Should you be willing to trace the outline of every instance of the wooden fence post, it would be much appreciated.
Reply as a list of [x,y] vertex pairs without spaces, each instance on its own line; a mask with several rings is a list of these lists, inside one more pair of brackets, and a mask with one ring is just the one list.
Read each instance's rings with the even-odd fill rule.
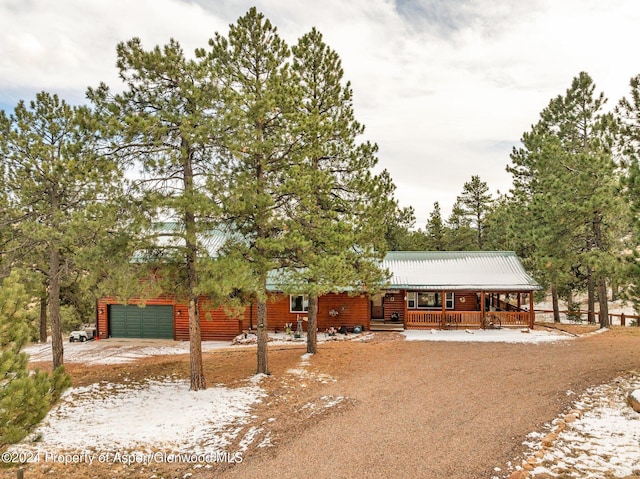
[[626,325],[626,321],[625,314],[623,311],[620,316],[621,322],[621,326],[625,326]]

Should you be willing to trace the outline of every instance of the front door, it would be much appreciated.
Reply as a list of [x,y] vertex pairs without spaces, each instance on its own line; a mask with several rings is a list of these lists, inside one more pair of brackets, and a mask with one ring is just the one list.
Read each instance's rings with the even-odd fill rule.
[[371,320],[384,320],[384,304],[383,300],[385,294],[380,292],[371,297]]

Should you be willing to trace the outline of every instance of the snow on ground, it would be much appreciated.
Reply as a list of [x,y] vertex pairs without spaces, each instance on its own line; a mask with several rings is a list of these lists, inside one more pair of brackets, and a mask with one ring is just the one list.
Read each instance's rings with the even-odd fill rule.
[[[12,446],[9,451],[47,454],[66,453],[124,454],[137,455],[150,451],[161,451],[205,453],[221,451],[238,438],[241,453],[261,430],[252,427],[239,438],[251,418],[251,408],[266,395],[259,385],[264,376],[258,375],[248,379],[248,386],[234,389],[219,386],[196,392],[189,391],[188,381],[171,378],[163,378],[120,384],[102,382],[89,386],[69,389],[36,430],[22,443]],[[580,414],[577,420],[569,423],[563,415],[546,428],[558,432],[552,447],[542,447],[542,440],[550,431],[531,433],[525,445],[530,448],[531,474],[554,478],[624,477],[640,471],[640,415],[625,403],[629,392],[640,389],[640,373],[636,373],[590,389],[574,403],[574,407]],[[183,354],[188,352],[188,343],[152,341],[146,347],[143,341],[117,341],[109,340],[65,345],[66,361],[112,363],[130,361],[149,355]],[[467,341],[535,343],[565,340],[574,337],[563,333],[537,330],[503,329],[499,330],[412,330],[402,332],[407,340]],[[310,363],[310,355],[303,354],[297,367],[287,371],[293,380],[303,378],[328,382],[336,380],[320,374],[311,374],[306,368]],[[302,407],[311,415],[340,404],[345,398],[338,396],[324,396],[317,402]],[[50,345],[33,345],[26,349],[32,356],[50,359]],[[230,346],[230,342],[205,342],[202,349],[209,350]],[[268,431],[259,447],[269,445]]]
[[[627,326],[636,319],[630,318],[638,314],[634,309],[633,305],[625,301],[619,300],[614,301],[609,301],[608,306],[608,310],[609,314],[618,315],[611,318],[611,325],[621,325],[621,320],[619,315],[623,313],[628,317],[626,321]],[[538,302],[533,306],[536,313],[536,321],[541,322],[553,322],[553,305],[549,297],[545,302]],[[588,310],[586,296],[578,298],[581,311]],[[575,324],[575,321],[568,319],[564,313],[560,313],[560,318],[562,323],[571,324]],[[559,306],[560,311],[565,311],[569,308],[565,301],[560,301]],[[586,322],[586,314],[582,314],[582,323]],[[597,313],[598,305],[596,302],[596,315]],[[540,311],[548,311],[545,313]]]
[[[105,340],[70,343],[64,344],[64,361],[68,363],[101,364],[119,364],[132,362],[145,357],[161,355],[176,355],[189,353],[189,342],[168,340],[122,339],[109,339]],[[51,343],[44,344],[36,343],[23,348],[33,362],[52,361]],[[202,341],[202,348],[203,352],[230,347],[231,341]]]
[[573,405],[578,417],[574,422],[566,422],[566,415],[556,419],[548,428],[556,431],[557,437],[551,447],[542,447],[543,437],[550,437],[545,433],[536,432],[529,435],[530,440],[524,443],[530,448],[531,457],[536,458],[528,463],[532,466],[531,475],[550,478],[594,478],[631,477],[640,474],[640,413],[634,411],[627,403],[628,394],[640,387],[640,372],[615,379],[610,383],[590,388]]
[[69,453],[122,454],[125,450],[129,454],[156,451],[203,453],[222,451],[231,443],[249,418],[252,406],[260,401],[265,394],[263,390],[255,385],[233,389],[222,387],[211,387],[202,391],[189,391],[189,381],[170,378],[161,378],[140,383],[118,384],[102,382],[85,387],[72,388],[66,391],[61,400],[49,413],[38,428],[25,441],[12,447],[15,451],[24,452],[29,449],[35,454],[39,451],[43,454]]
[[410,341],[442,341],[465,342],[497,342],[520,343],[534,343],[553,342],[571,339],[573,336],[563,332],[522,329],[515,329],[504,328],[500,329],[494,329],[478,330],[474,329],[452,330],[406,330],[402,332],[406,339]]
[[[176,355],[189,353],[189,342],[167,340],[113,339],[64,344],[64,359],[66,363],[77,363],[101,365],[129,363],[142,358],[160,355]],[[557,341],[571,338],[567,333],[532,330],[524,334],[521,329],[510,329],[504,328],[500,330],[410,330],[402,332],[407,340],[426,341],[503,342],[536,343]],[[52,355],[50,343],[45,344],[35,343],[22,349],[29,355],[32,362],[50,362]],[[318,334],[318,342],[338,340],[368,341],[375,337],[375,331],[357,334],[339,335],[332,337],[322,334]],[[255,341],[233,346],[231,341],[202,341],[202,352],[211,351],[224,348],[250,346],[255,345]],[[306,344],[306,335],[294,340],[285,333],[270,334],[270,345]]]

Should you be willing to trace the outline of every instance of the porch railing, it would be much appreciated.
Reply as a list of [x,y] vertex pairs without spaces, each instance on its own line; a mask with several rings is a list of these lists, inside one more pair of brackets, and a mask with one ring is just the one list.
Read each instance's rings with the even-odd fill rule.
[[[439,328],[444,326],[445,328],[456,327],[481,327],[483,316],[482,312],[444,312],[444,319],[442,311],[408,311],[405,320],[405,329],[414,329]],[[502,312],[490,312],[484,313],[491,315],[500,319],[501,325],[505,327],[514,326],[524,327],[529,325],[529,312],[512,311]]]

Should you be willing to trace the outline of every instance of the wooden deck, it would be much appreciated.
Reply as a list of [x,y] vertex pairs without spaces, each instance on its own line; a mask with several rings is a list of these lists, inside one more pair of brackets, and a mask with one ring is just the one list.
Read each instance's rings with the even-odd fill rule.
[[402,331],[405,329],[403,322],[386,322],[383,320],[378,320],[372,319],[370,322],[370,331]]
[[487,317],[493,319],[503,327],[526,327],[530,326],[530,312],[514,311],[488,312],[483,314],[482,312],[445,312],[444,314],[440,311],[408,311],[404,324],[406,329],[435,329],[440,328],[444,329],[467,328],[481,328],[483,325],[483,318]]

